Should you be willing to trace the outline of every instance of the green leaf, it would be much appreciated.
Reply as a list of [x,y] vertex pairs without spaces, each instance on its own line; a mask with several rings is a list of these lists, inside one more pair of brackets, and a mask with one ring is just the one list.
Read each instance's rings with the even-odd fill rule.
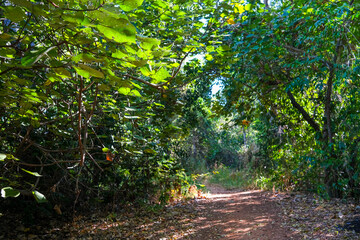
[[72,76],[70,72],[64,68],[55,68],[54,70],[57,76],[61,77],[62,78],[71,78]]
[[126,87],[122,87],[118,89],[118,92],[121,94],[125,95],[129,95],[129,94],[131,91],[131,89]]
[[78,67],[74,67],[77,73],[85,78],[90,78],[92,76],[100,78],[104,78],[104,74],[103,73],[88,66],[83,64],[78,64]]
[[245,9],[246,11],[250,11],[251,9],[252,4],[247,4],[246,6],[245,4]]
[[12,197],[17,197],[21,194],[20,193],[18,190],[14,189],[11,187],[5,187],[1,189],[1,195],[3,198]]
[[100,84],[98,87],[99,90],[102,91],[110,91],[111,89],[111,87],[106,84]]
[[13,22],[19,22],[27,18],[25,11],[21,8],[19,7],[15,7],[9,6],[5,8],[4,15],[5,17]]
[[21,170],[23,170],[25,172],[37,177],[42,177],[42,175],[40,175],[40,174],[36,172],[32,172],[28,170],[21,168]]
[[134,90],[131,91],[132,94],[137,97],[141,97],[141,95],[138,91],[134,89]]
[[0,56],[2,56],[8,58],[14,58],[14,54],[16,54],[16,50],[12,48],[2,48],[4,49],[0,49]]
[[48,48],[43,48],[37,51],[33,52],[32,52],[28,54],[22,58],[21,59],[21,65],[25,66],[26,67],[30,66],[34,64],[38,61],[47,53],[56,47],[57,46],[53,46]]
[[127,56],[128,55],[119,50],[115,50],[117,51],[113,53],[112,54],[111,56],[115,58],[119,58],[119,59]]
[[125,28],[117,28],[119,29],[107,27],[100,25],[98,25],[96,26],[99,31],[107,38],[116,42],[121,43],[136,43],[135,35],[136,31],[135,27],[130,23],[127,24],[129,25]]
[[102,151],[105,153],[110,151],[110,149],[105,147],[101,149],[103,150]]
[[144,37],[139,36],[136,38],[140,41],[140,45],[143,49],[150,50],[154,47],[156,47],[160,45],[161,41],[157,39]]
[[38,203],[43,203],[47,202],[47,200],[45,196],[41,193],[35,190],[35,191],[32,192],[35,199]]
[[32,8],[32,3],[30,1],[18,0],[10,0],[13,4],[27,8],[29,10],[33,9]]
[[0,154],[0,161],[4,161],[6,158],[6,154]]
[[89,54],[82,53],[76,56],[72,57],[72,60],[76,63],[80,62],[78,61],[87,62],[102,62],[102,60],[100,60]]
[[212,55],[208,54],[206,54],[205,58],[207,58],[205,59],[209,61],[213,60],[213,59]]
[[144,152],[146,153],[153,154],[157,153],[155,150],[151,149],[145,149]]
[[142,88],[139,84],[137,84],[131,81],[129,82],[135,87],[139,89],[143,89]]
[[119,0],[121,1],[117,1],[120,5],[121,8],[125,11],[129,11],[133,10],[138,7],[143,3],[143,0]]
[[162,67],[164,68],[161,68],[151,77],[157,81],[154,81],[154,83],[163,82],[166,78],[171,77],[171,76],[166,69],[167,68]]

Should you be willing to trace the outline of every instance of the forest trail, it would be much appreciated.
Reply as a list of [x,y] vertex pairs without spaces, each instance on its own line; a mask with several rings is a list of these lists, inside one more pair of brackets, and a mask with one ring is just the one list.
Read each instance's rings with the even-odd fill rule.
[[282,221],[279,215],[280,209],[270,194],[259,190],[243,191],[229,191],[219,186],[208,186],[209,192],[206,200],[200,201],[198,207],[199,211],[199,215],[194,221],[195,225],[192,234],[185,237],[182,239],[245,239],[254,240],[259,239],[263,240],[268,239],[300,239],[299,236],[285,228],[281,226]]

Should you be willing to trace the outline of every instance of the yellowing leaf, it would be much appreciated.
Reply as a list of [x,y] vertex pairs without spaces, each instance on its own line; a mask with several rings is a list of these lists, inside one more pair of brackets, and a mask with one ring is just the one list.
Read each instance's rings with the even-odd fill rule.
[[56,204],[53,209],[55,210],[55,211],[58,215],[62,215],[62,212],[60,206],[62,205],[58,205]]
[[235,22],[232,18],[231,18],[229,18],[226,22],[231,25],[236,23]]

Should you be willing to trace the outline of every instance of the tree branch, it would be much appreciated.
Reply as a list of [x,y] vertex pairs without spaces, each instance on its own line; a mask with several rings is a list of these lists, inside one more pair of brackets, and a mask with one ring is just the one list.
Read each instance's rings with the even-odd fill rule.
[[301,114],[303,117],[310,125],[316,132],[320,132],[320,128],[318,124],[316,123],[314,119],[310,117],[310,115],[306,112],[304,108],[297,103],[293,95],[289,89],[287,92],[287,94],[290,99],[292,106],[296,108]]
[[124,74],[125,77],[128,77],[132,79],[143,83],[149,86],[159,90],[162,91],[163,91],[163,88],[160,86],[149,82],[134,76],[128,74]]

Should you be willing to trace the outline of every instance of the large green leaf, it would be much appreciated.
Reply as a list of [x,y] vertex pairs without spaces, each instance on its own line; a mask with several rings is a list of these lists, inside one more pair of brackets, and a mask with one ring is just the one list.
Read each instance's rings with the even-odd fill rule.
[[129,95],[131,91],[131,89],[126,87],[122,87],[118,89],[118,92],[121,94],[125,95]]
[[10,0],[13,4],[23,7],[28,8],[26,9],[31,10],[32,8],[32,3],[30,1],[18,0]]
[[3,198],[12,197],[17,197],[21,194],[20,193],[18,190],[14,189],[11,187],[5,187],[1,189],[1,195]]
[[16,53],[16,50],[11,48],[2,48],[4,49],[0,49],[0,56],[2,56],[8,58],[14,58],[14,54]]
[[100,25],[97,25],[97,29],[107,38],[116,42],[121,43],[136,43],[135,35],[136,31],[134,26],[130,23],[125,27],[121,28],[112,28]]
[[157,39],[144,37],[140,36],[137,36],[137,38],[140,42],[140,46],[145,49],[148,50],[152,49],[155,45],[155,47],[160,45],[161,41]]
[[167,70],[167,69],[163,67],[161,68],[153,75],[152,76],[153,79],[155,79],[154,83],[163,82],[166,78],[171,77],[171,76]]
[[117,2],[119,3],[121,8],[125,11],[129,11],[133,10],[138,7],[142,4],[144,0],[118,0]]
[[52,46],[48,48],[43,48],[33,52],[31,52],[23,57],[22,59],[21,57],[21,63],[22,65],[27,67],[32,65],[34,64],[42,58],[43,56],[56,47],[57,46]]
[[111,56],[115,58],[119,58],[119,59],[127,56],[128,55],[119,50],[115,50],[117,51],[113,53],[112,54]]
[[75,67],[74,68],[78,74],[85,78],[90,78],[91,76],[99,78],[104,78],[104,74],[101,72],[86,65],[82,64],[78,64],[78,67],[73,66]]
[[4,13],[5,17],[14,22],[18,22],[23,20],[26,19],[26,15],[24,10],[22,8],[18,7],[14,7],[8,6],[10,7],[6,7]]
[[81,62],[79,61],[86,62],[101,62],[104,60],[96,58],[93,56],[89,54],[83,53],[80,54],[76,56],[72,57],[72,60],[76,63]]
[[6,158],[6,154],[0,154],[0,161],[4,161]]
[[71,78],[72,76],[70,72],[64,68],[55,68],[54,70],[57,76],[61,77],[62,78]]

